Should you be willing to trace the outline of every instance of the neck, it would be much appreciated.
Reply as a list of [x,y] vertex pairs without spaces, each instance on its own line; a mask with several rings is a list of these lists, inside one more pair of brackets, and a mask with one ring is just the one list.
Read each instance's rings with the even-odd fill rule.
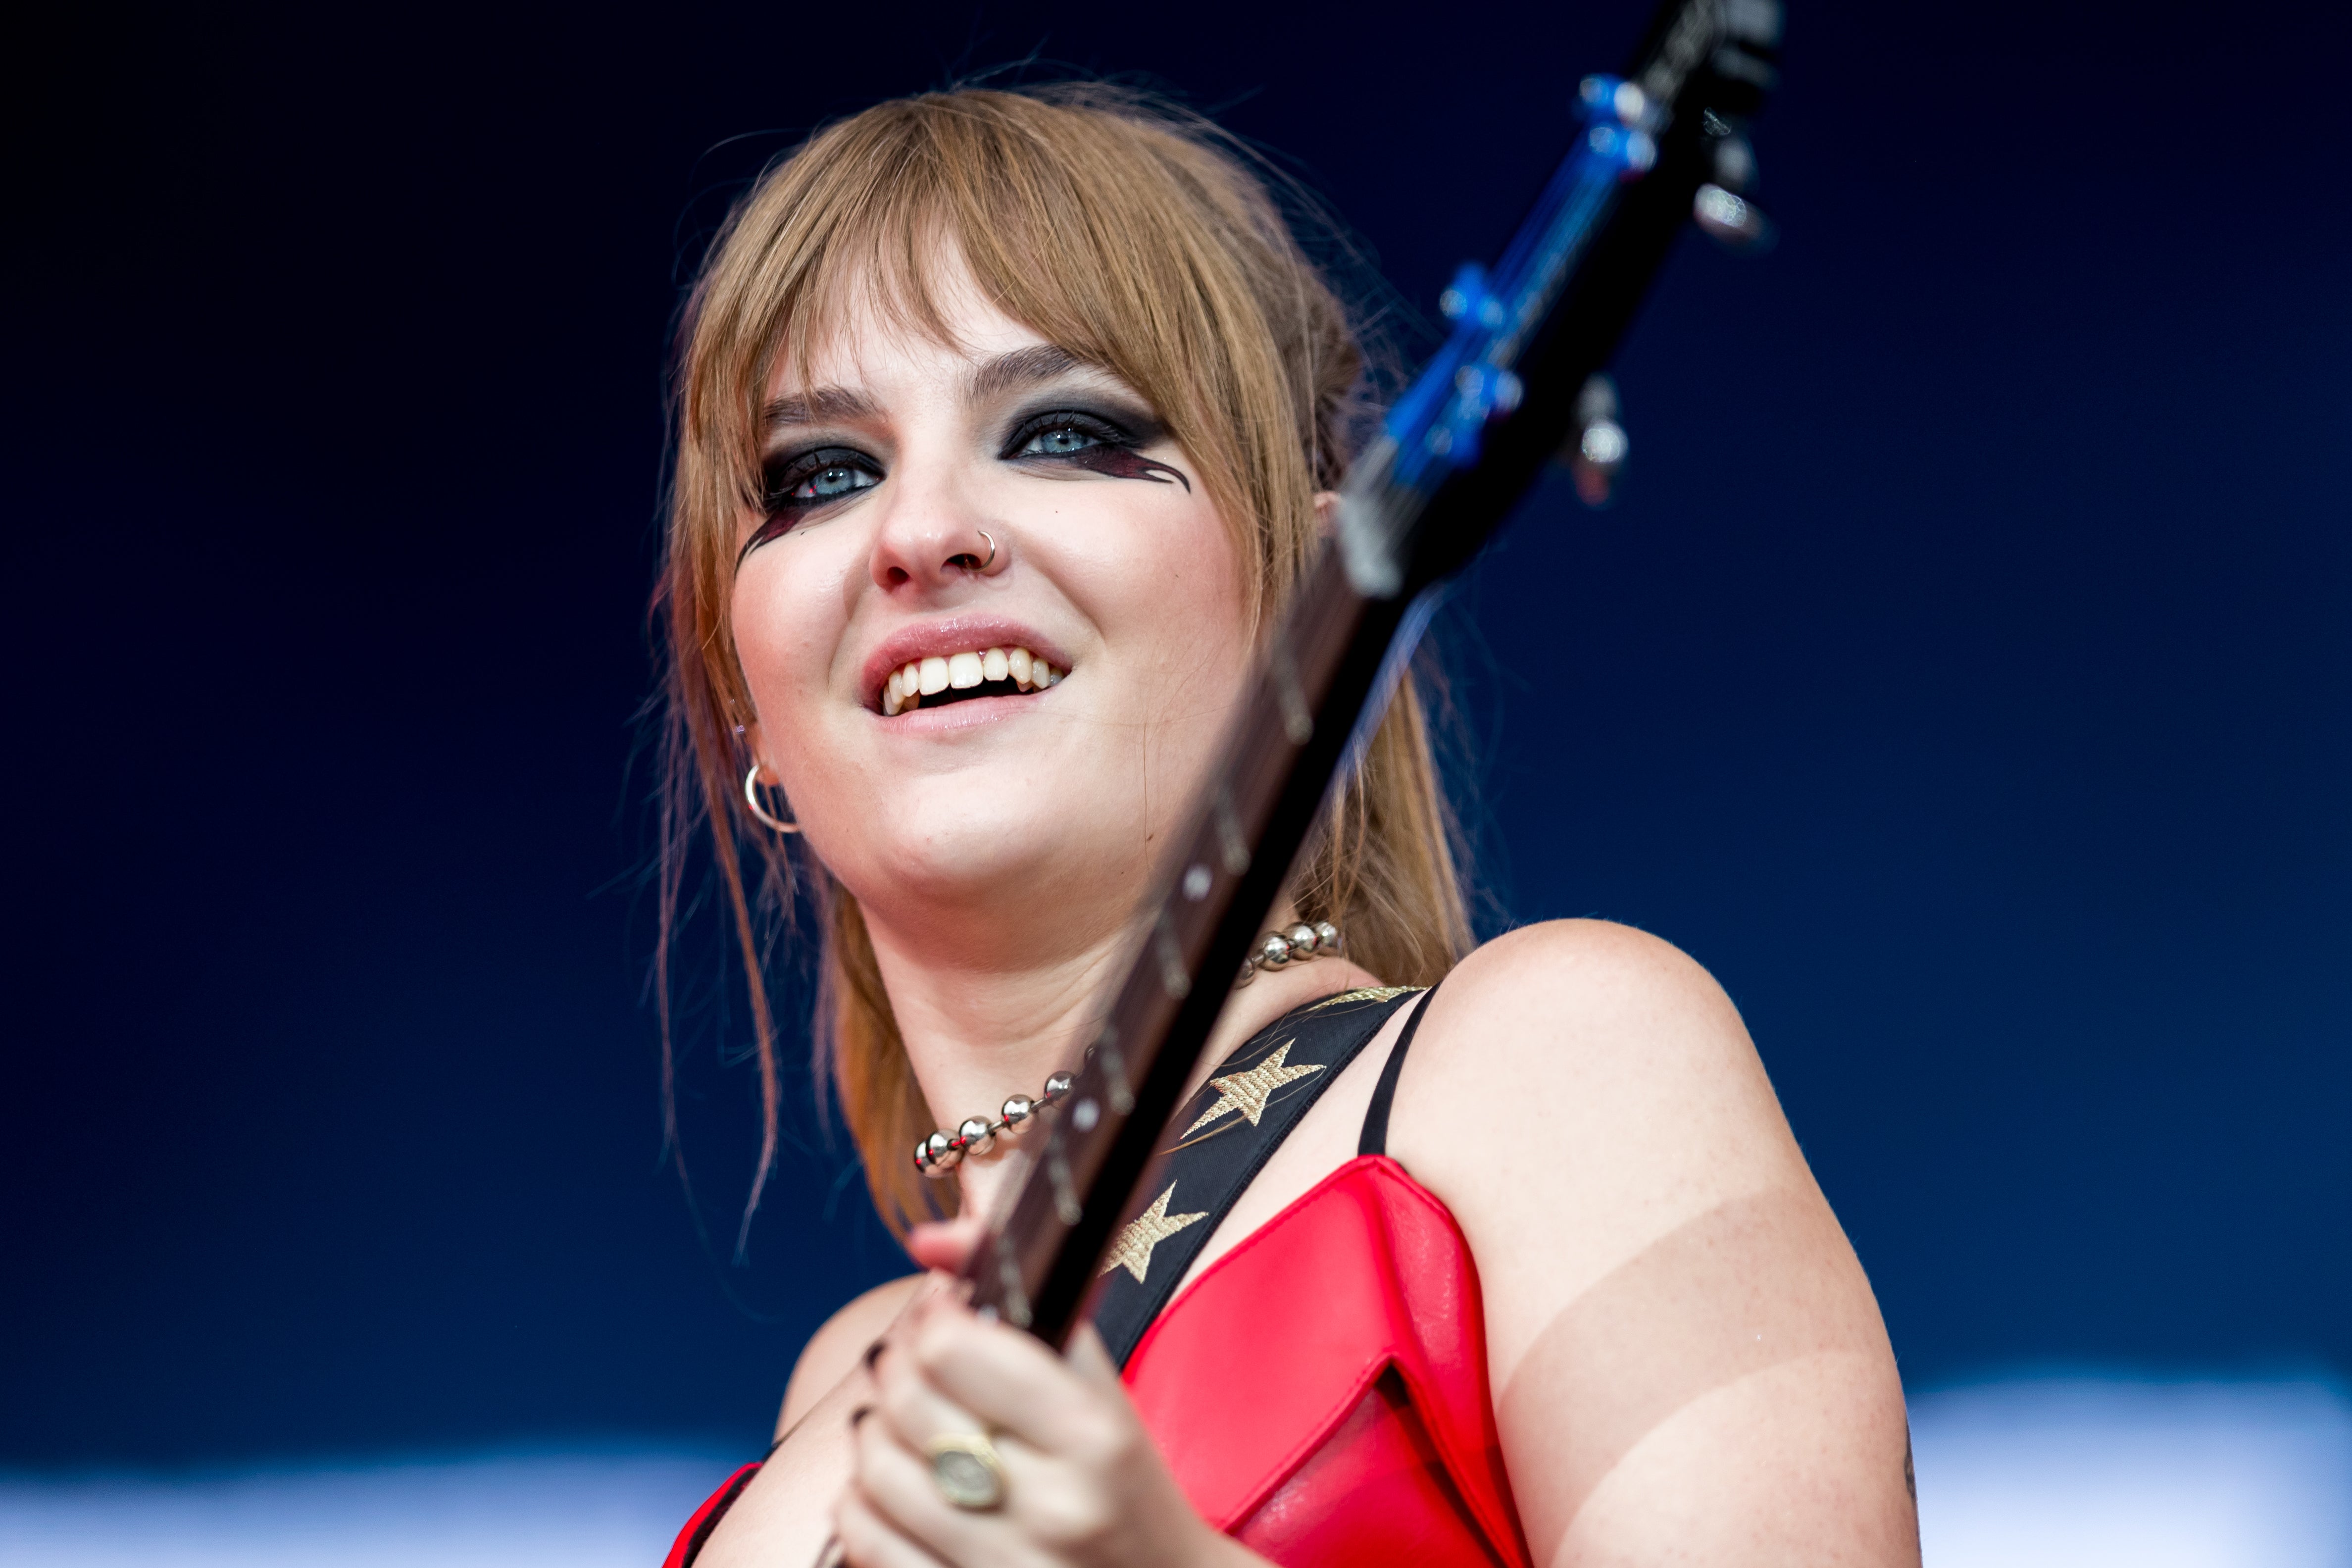
[[[969,1116],[995,1117],[1003,1100],[1013,1093],[1037,1097],[1049,1074],[1077,1066],[1109,989],[1121,978],[1133,946],[1120,931],[1079,946],[1037,944],[1038,957],[1023,963],[944,964],[922,957],[925,948],[869,915],[867,924],[880,973],[919,1086],[938,1126],[951,1131]],[[1325,995],[1381,982],[1346,959],[1320,959],[1263,973],[1233,994],[1195,1068],[1187,1097],[1233,1049],[1282,1014]],[[966,1158],[957,1172],[964,1214],[990,1214],[1000,1194],[1016,1187],[1024,1161],[1014,1142],[981,1158]],[[1286,901],[1267,924],[1278,928],[1297,919]]]

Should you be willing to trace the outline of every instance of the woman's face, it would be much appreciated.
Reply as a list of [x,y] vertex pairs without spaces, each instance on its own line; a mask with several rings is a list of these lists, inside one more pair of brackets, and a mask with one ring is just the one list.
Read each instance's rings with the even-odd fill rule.
[[[1195,468],[1139,393],[995,310],[958,268],[939,294],[952,342],[944,344],[859,313],[796,376],[788,363],[770,387],[763,441],[768,508],[741,520],[732,609],[737,646],[757,711],[757,745],[812,846],[880,925],[929,942],[941,962],[1032,961],[1097,942],[1123,922],[1161,845],[1192,799],[1242,686],[1247,655],[1240,556]],[[913,668],[911,695],[891,678]]]

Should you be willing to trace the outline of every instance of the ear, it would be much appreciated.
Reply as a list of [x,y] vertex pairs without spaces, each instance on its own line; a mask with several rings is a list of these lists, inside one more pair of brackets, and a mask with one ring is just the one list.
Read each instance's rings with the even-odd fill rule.
[[736,726],[736,734],[746,753],[757,765],[760,784],[768,787],[777,787],[782,784],[772,765],[765,759],[760,726],[755,720]]
[[1337,491],[1322,490],[1315,493],[1312,499],[1317,516],[1318,536],[1327,539],[1333,537],[1337,528],[1337,516],[1339,496]]

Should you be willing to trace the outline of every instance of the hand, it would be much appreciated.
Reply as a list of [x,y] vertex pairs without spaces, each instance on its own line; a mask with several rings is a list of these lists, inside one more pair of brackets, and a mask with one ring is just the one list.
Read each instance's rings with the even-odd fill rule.
[[[875,1404],[856,1419],[853,1479],[836,1508],[835,1527],[847,1563],[865,1568],[1171,1568],[1262,1562],[1194,1514],[1127,1398],[1116,1369],[1089,1325],[1079,1331],[1066,1359],[1029,1335],[972,1313],[953,1289],[929,1293],[887,1336],[874,1363]],[[922,1446],[933,1437],[985,1433],[1001,1458],[1006,1482],[1003,1505],[986,1512],[957,1509],[940,1492]],[[977,1233],[976,1226],[919,1226],[908,1246],[919,1260],[939,1268],[961,1260]]]

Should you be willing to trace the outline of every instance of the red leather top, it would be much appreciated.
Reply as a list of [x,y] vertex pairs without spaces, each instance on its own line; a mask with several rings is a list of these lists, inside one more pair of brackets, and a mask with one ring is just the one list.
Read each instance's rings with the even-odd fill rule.
[[[1123,1374],[1132,1398],[1192,1504],[1212,1523],[1285,1568],[1397,1561],[1426,1568],[1529,1568],[1511,1497],[1486,1384],[1481,1296],[1473,1256],[1449,1210],[1385,1155],[1361,1155],[1343,1166],[1217,1260],[1173,1300],[1140,1341]],[[682,1530],[665,1568],[684,1568],[757,1466],[745,1466]]]
[[695,1513],[678,1533],[663,1568],[689,1568],[709,1534],[738,1496],[761,1467],[758,1461],[740,1466]]
[[1171,1302],[1138,1346],[1123,1374],[1130,1394],[1192,1502],[1207,1520],[1273,1562],[1290,1566],[1406,1561],[1435,1567],[1529,1563],[1510,1494],[1486,1382],[1481,1298],[1474,1258],[1449,1210],[1384,1154],[1355,1158],[1217,1260]]

